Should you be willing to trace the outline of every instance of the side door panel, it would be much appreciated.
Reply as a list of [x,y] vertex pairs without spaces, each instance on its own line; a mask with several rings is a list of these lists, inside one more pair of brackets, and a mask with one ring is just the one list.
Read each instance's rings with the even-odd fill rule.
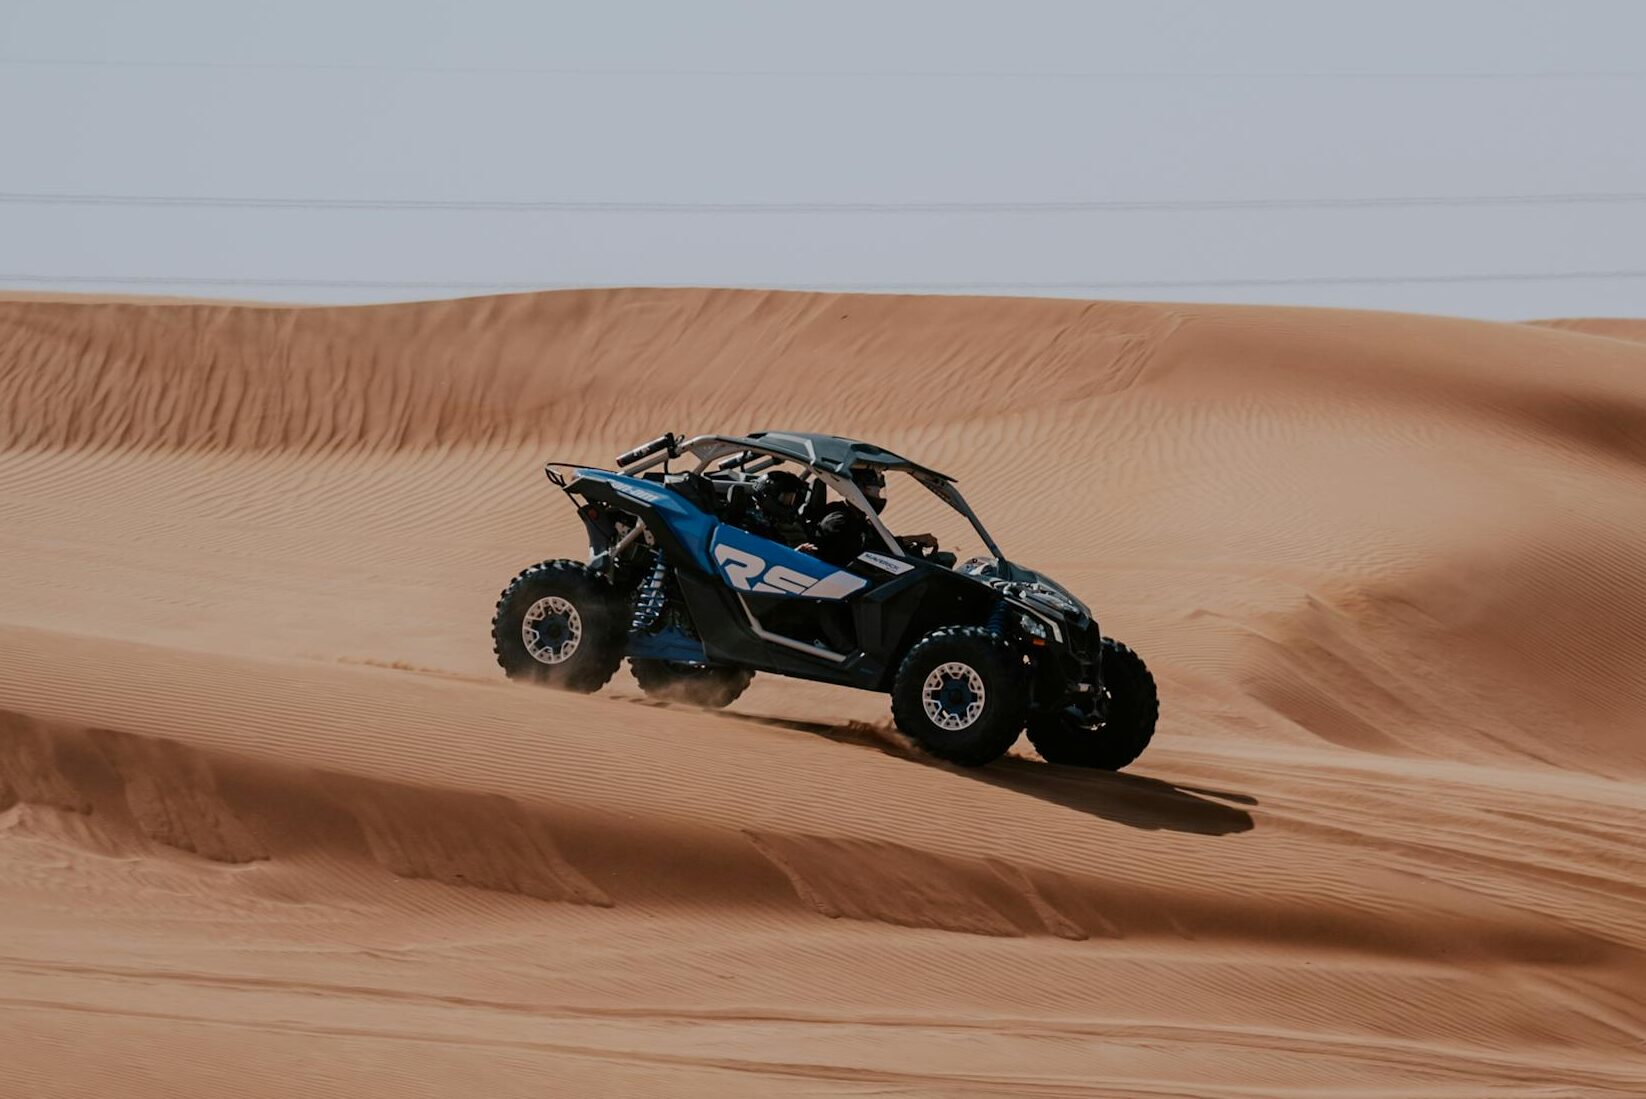
[[722,523],[711,538],[710,555],[724,580],[732,590],[754,633],[767,643],[837,665],[843,664],[859,647],[848,598],[870,586],[868,580],[779,543]]

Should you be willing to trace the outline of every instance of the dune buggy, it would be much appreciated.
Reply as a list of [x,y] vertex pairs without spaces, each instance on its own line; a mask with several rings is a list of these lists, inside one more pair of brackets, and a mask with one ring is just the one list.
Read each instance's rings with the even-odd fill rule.
[[[1158,714],[1156,686],[1143,661],[1126,646],[1102,635],[1088,608],[1059,584],[1004,557],[950,477],[871,444],[828,435],[766,431],[740,435],[662,436],[617,458],[621,472],[550,462],[544,472],[574,503],[591,543],[588,561],[554,560],[528,567],[504,589],[491,624],[497,660],[509,677],[578,692],[595,692],[609,681],[625,657],[645,693],[708,707],[729,705],[759,671],[889,693],[896,726],[932,755],[964,765],[982,765],[1005,753],[1025,729],[1036,750],[1049,762],[1117,770],[1133,761],[1151,740]],[[987,551],[961,563],[926,535],[894,535],[860,487],[865,471],[905,473],[965,520]],[[762,511],[763,491],[779,476],[803,488],[802,518],[828,505],[859,510],[871,545],[845,563],[830,563]]]

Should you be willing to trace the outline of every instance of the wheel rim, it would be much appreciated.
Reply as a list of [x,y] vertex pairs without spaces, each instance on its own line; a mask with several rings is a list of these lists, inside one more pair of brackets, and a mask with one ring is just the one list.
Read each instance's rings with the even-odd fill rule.
[[986,692],[981,675],[969,665],[959,662],[950,662],[938,666],[926,677],[922,690],[923,708],[929,720],[938,727],[947,731],[959,731],[968,728],[978,720],[984,708]]
[[559,596],[547,596],[536,601],[526,610],[521,629],[522,639],[530,655],[540,663],[554,665],[562,663],[575,654],[582,640],[583,628],[579,612],[571,602]]

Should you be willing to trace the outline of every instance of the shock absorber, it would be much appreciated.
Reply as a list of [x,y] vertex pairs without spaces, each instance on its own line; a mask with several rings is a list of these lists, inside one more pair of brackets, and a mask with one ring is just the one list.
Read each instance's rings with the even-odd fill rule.
[[1007,624],[1009,609],[1004,599],[998,599],[990,614],[987,624],[987,628],[996,635],[1004,636]]
[[631,626],[632,632],[642,632],[652,629],[659,620],[665,608],[667,600],[666,585],[668,569],[663,553],[658,549],[652,569],[637,589]]

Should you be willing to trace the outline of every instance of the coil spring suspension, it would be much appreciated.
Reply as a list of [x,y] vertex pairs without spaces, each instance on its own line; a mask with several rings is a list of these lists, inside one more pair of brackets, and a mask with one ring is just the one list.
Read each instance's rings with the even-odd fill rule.
[[994,634],[1003,636],[1006,631],[1008,616],[1008,607],[1003,599],[997,601],[991,613],[987,623],[987,629]]
[[652,570],[641,583],[636,594],[631,626],[631,631],[640,632],[649,630],[655,626],[664,611],[667,601],[666,583],[668,568],[662,552],[658,550]]

